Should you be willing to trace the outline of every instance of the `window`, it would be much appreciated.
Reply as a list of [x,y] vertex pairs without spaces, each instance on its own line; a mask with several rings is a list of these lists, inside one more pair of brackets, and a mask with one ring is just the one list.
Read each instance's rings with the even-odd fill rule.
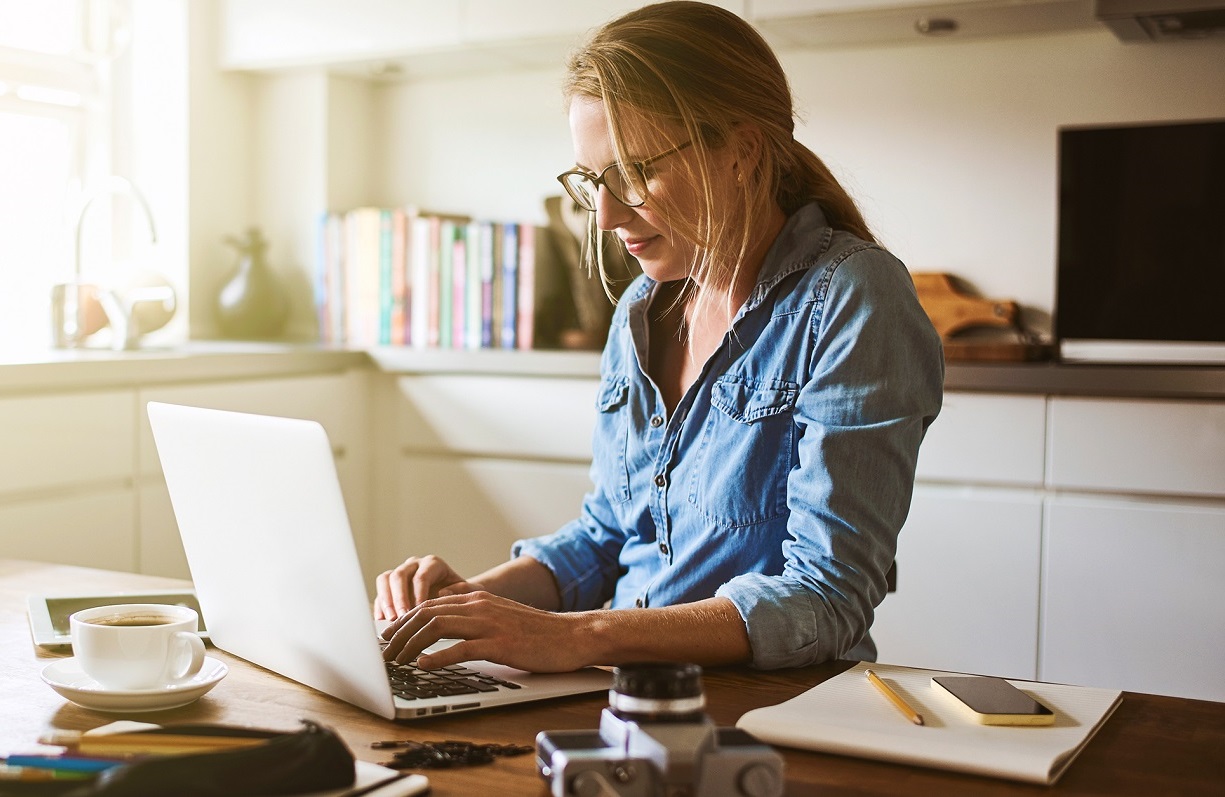
[[[119,4],[110,0],[0,0],[0,354],[45,349],[51,340],[50,294],[52,285],[74,279],[73,228],[81,187],[110,173],[109,135],[110,115],[109,65],[124,36]],[[104,220],[95,227],[109,235]]]

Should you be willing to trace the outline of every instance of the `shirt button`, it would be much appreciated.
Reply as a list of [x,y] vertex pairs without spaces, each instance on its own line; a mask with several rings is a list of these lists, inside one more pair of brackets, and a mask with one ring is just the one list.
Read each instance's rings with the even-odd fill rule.
[[659,548],[661,553],[666,556],[669,551],[668,545],[664,542],[659,543]]
[[662,425],[663,421],[662,417],[656,415],[652,416],[649,422],[651,426],[657,428]]
[[639,598],[635,600],[635,604],[636,608],[643,608],[644,604],[644,601],[640,598]]
[[655,477],[654,480],[655,485],[659,487],[664,487],[666,484],[666,479],[664,475],[660,474]]

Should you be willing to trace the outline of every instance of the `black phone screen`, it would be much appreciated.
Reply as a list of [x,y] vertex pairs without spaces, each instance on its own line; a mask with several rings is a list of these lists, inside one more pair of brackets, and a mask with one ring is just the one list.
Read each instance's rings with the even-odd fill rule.
[[941,676],[932,679],[978,714],[1037,715],[1052,715],[1052,711],[1002,678],[982,676]]

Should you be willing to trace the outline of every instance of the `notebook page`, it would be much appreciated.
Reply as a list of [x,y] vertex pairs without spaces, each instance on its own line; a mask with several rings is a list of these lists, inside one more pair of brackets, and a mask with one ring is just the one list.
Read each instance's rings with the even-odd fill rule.
[[[974,722],[930,687],[931,677],[958,673],[862,663],[784,703],[747,712],[736,725],[763,741],[773,744],[1045,784],[1053,783],[1120,702],[1120,691],[1015,680],[1009,681],[1056,712],[1053,726],[984,726]],[[864,671],[870,668],[925,719],[925,726],[912,725],[866,678]]]

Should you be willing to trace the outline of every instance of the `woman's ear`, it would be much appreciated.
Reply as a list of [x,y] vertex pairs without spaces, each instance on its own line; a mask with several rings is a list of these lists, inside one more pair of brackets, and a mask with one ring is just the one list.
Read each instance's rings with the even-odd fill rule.
[[731,144],[735,159],[732,165],[738,182],[741,182],[749,176],[755,173],[762,156],[763,144],[763,134],[758,126],[744,122],[733,127]]

